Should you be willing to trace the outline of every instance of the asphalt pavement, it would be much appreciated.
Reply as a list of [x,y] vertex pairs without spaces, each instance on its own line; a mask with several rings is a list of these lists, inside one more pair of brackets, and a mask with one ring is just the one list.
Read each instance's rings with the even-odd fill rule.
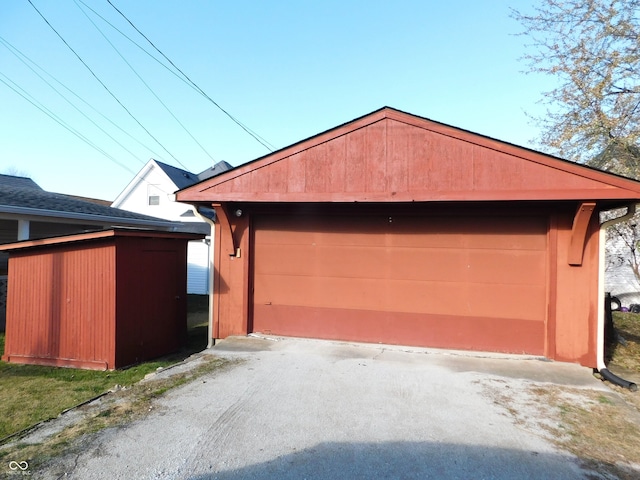
[[107,429],[87,439],[80,454],[61,458],[42,470],[32,472],[32,478],[233,480],[242,479],[536,479],[592,479],[603,478],[580,463],[578,459],[555,447],[545,429],[545,406],[536,404],[529,390],[540,383],[591,389],[605,389],[588,368],[527,357],[476,354],[414,348],[299,339],[236,337],[222,341],[207,353],[241,361],[167,393],[147,417],[123,427]]

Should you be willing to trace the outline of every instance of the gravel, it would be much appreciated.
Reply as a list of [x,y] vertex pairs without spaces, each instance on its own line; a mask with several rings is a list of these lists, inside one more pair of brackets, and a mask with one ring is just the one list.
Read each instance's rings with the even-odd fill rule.
[[536,358],[463,353],[410,348],[297,339],[234,337],[221,342],[207,353],[242,361],[169,392],[159,400],[147,417],[126,426],[108,429],[85,439],[80,452],[59,458],[40,471],[30,472],[35,479],[184,479],[194,480],[362,478],[449,479],[593,479],[602,477],[580,465],[579,459],[554,447],[542,426],[547,421],[544,407],[522,398],[517,403],[520,417],[540,418],[540,422],[517,422],[509,409],[517,408],[500,401],[502,391],[524,395],[527,385],[550,382],[588,389],[603,388],[585,367],[542,361]]

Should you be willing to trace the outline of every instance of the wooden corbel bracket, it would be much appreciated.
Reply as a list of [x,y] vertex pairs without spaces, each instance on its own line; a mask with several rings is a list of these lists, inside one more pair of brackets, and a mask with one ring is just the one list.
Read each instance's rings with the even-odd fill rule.
[[586,244],[588,227],[596,206],[596,202],[582,202],[577,210],[573,220],[570,243],[568,253],[568,264],[574,266],[581,266],[583,262],[584,249]]
[[220,234],[223,239],[222,244],[225,248],[225,252],[230,256],[235,257],[238,250],[229,219],[229,212],[226,204],[214,204],[212,205],[216,213],[216,218],[221,230]]

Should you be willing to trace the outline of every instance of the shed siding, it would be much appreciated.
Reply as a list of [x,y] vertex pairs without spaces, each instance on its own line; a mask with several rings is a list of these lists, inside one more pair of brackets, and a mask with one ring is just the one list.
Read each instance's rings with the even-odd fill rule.
[[28,241],[3,247],[10,250],[6,343],[3,359],[11,362],[99,369],[114,369],[170,353],[180,348],[186,338],[186,242],[202,236],[191,234],[113,230],[60,238]]
[[[117,294],[116,361],[118,365],[128,365],[178,350],[186,338],[186,244],[169,239],[148,239],[143,243],[131,238],[122,238],[118,240],[117,277]],[[144,271],[144,275],[137,274]]]
[[32,363],[105,369],[113,363],[114,331],[114,303],[115,255],[113,247],[106,246],[98,248],[71,250],[67,248],[60,248],[38,254],[18,255],[10,259],[10,269],[7,306],[7,331],[5,354],[9,360],[24,363]]

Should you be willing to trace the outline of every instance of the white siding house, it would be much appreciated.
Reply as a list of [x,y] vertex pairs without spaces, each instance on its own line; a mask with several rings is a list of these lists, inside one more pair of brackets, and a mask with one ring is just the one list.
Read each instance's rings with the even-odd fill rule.
[[606,254],[605,277],[605,291],[609,292],[614,296],[618,297],[624,307],[628,307],[632,304],[640,304],[640,282],[636,277],[631,266],[631,253],[629,248],[621,238],[607,238]]
[[212,237],[210,224],[205,222],[195,214],[190,205],[175,202],[173,195],[176,191],[218,174],[231,168],[227,162],[221,162],[199,174],[195,174],[151,159],[147,163],[112,203],[112,207],[183,223],[180,230],[206,234],[207,238],[202,241],[189,241],[187,253],[188,265],[187,293],[206,295],[209,291],[210,272],[209,243]]

